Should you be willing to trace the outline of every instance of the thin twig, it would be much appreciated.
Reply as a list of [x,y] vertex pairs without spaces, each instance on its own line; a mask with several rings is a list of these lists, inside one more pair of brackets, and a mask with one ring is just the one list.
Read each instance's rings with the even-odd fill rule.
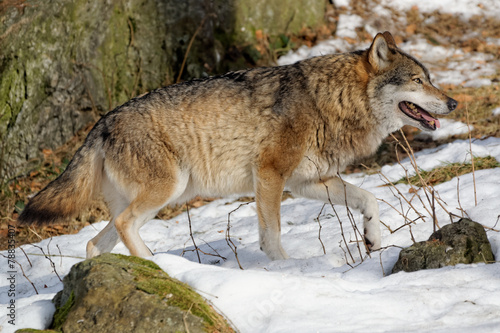
[[[329,197],[328,196],[329,203],[339,223],[342,238],[345,245],[346,245],[347,251],[353,263],[356,262],[349,248],[348,243],[345,237],[344,229],[343,228],[343,224],[341,219]],[[327,192],[328,194],[328,186],[325,184],[324,184]],[[346,258],[346,263],[349,264],[347,259],[347,255]]]
[[[409,155],[410,161],[421,183],[428,202],[431,203],[431,201],[428,194],[429,193],[434,189],[432,185],[428,185],[426,181],[423,178],[416,162],[416,158],[413,150],[402,130],[400,130],[401,134],[402,135],[404,139],[406,144],[406,149],[403,145],[402,147],[411,155]],[[436,201],[444,211],[448,214],[450,213],[445,206],[446,206],[446,203],[438,196]],[[427,209],[424,204],[424,209],[425,207],[427,211]]]
[[43,240],[43,237],[40,236],[35,230],[35,229],[30,226],[29,228],[28,226],[28,230],[29,230],[37,236],[40,240],[40,241]]
[[189,210],[189,206],[190,205],[186,204],[187,213],[189,228],[190,232],[190,236],[194,246],[198,259],[198,260],[201,265],[201,260],[198,249],[197,245],[196,245],[192,231],[191,221],[190,216]]
[[411,225],[412,224],[407,225],[409,226],[409,231],[411,238],[414,243],[416,243],[416,241],[412,232]]
[[[218,254],[215,254],[207,252],[204,251],[200,248],[189,250],[188,251],[185,247],[185,244],[190,240],[188,240],[184,243],[184,247],[183,250],[180,255],[182,258],[186,252],[200,252],[205,255],[210,256],[217,257],[222,259],[225,261],[228,259],[224,257],[217,253]],[[205,242],[205,244],[209,246],[209,244]],[[213,249],[212,246],[211,248]]]
[[180,82],[181,77],[187,60],[187,58],[195,38],[200,31],[208,17],[212,15],[208,14],[203,18],[203,19],[197,28],[197,29],[191,38],[187,47],[184,57],[176,82]]
[[391,234],[394,233],[392,229],[391,230],[390,226],[385,223],[381,220],[379,220],[382,225],[388,229]]
[[[354,267],[349,263],[347,256],[347,252],[343,249],[342,245],[342,241],[343,240],[339,241],[339,248],[343,251],[346,263],[346,264],[352,268]],[[352,260],[354,261],[352,262],[356,262],[352,259],[352,255],[349,253],[350,255]],[[346,246],[348,250],[349,251],[348,247],[346,243]],[[345,244],[345,240],[344,238],[344,242]]]
[[39,294],[36,287],[35,286],[33,282],[29,279],[25,273],[23,268],[21,264],[16,260],[8,257],[1,253],[0,253],[3,257],[18,264],[21,270],[22,274],[27,281],[31,284],[34,289],[36,294],[38,295]]
[[233,252],[234,254],[240,269],[243,270],[243,267],[242,267],[238,257],[237,251],[237,247],[232,240],[230,236],[230,230],[231,226],[230,219],[231,214],[238,210],[241,207],[249,204],[252,202],[248,202],[240,204],[236,209],[235,209],[229,212],[228,215],[228,220],[226,232],[226,242]]
[[[307,156],[306,156],[310,162],[314,163],[313,164],[316,168],[318,174],[318,178],[319,182],[323,184],[325,188],[327,196],[328,202],[338,220],[341,232],[341,235],[345,245],[346,245],[347,251],[353,262],[354,264],[355,260],[349,248],[348,243],[345,237],[345,233],[344,233],[342,220],[341,220],[339,215],[336,210],[331,199],[328,186],[324,180],[323,182],[321,175],[319,167],[314,161]],[[349,264],[348,262],[347,255],[346,256],[346,263]]]
[[[400,130],[400,132],[403,137],[405,141],[406,146],[402,145],[400,141],[394,136],[393,137],[398,143],[399,146],[403,148],[407,154],[411,164],[417,176],[418,176],[423,189],[424,189],[424,193],[427,199],[427,202],[431,203],[430,202],[427,192],[427,183],[423,178],[421,175],[420,170],[416,162],[416,158],[412,149],[407,139],[402,130]],[[432,214],[422,200],[419,194],[418,197],[423,207],[428,213],[429,215],[433,215]],[[408,174],[407,178],[409,182]],[[401,162],[400,165],[402,165]],[[406,173],[406,168],[405,171]]]
[[394,234],[396,232],[403,228],[412,224],[415,224],[415,220],[416,221],[421,218],[419,217],[414,220],[406,223],[400,226],[393,231]]
[[384,251],[380,251],[379,254],[380,265],[382,270],[383,275],[384,277],[386,276],[385,271],[383,266],[382,257],[382,252]]
[[127,23],[129,27],[130,32],[130,36],[129,47],[133,45],[134,45],[134,31],[132,23],[130,19],[131,18],[127,18]]
[[208,243],[205,240],[201,239],[207,246],[215,252],[215,254],[210,253],[206,253],[200,249],[200,250],[203,254],[213,256],[218,257],[225,261],[228,259],[219,254],[217,250],[214,248]]
[[[413,210],[417,215],[425,221],[425,219],[424,217],[413,205],[399,189],[381,172],[379,170],[378,174],[383,177],[390,186],[391,189],[395,189],[399,195]],[[385,202],[384,200],[378,199],[380,200]],[[404,216],[402,213],[400,214],[403,216]]]
[[138,93],[137,89],[138,90],[139,81],[141,77],[142,71],[142,58],[139,58],[138,63],[139,68],[137,72],[136,77],[134,80],[134,84],[132,94],[131,98],[132,97],[133,97]]
[[20,245],[19,249],[23,252],[25,256],[28,261],[28,264],[29,262],[31,269],[33,266],[28,256],[22,247]]
[[499,216],[498,214],[497,219],[494,225],[492,226],[494,227],[490,227],[483,225],[482,226],[486,229],[487,229],[491,231],[498,232],[500,232],[500,230],[495,229],[495,228],[497,225],[500,219],[500,214]]
[[188,311],[185,312],[183,316],[183,324],[184,322],[185,331],[188,333],[190,333],[186,319],[188,314],[191,313],[191,310],[194,304],[195,303],[192,303],[189,308]]
[[318,238],[321,244],[323,251],[324,254],[326,254],[326,250],[322,240],[321,238],[321,234],[322,226],[320,222],[320,216],[322,213],[326,205],[326,202],[322,207],[316,219],[317,222],[319,226],[318,234]]
[[56,244],[56,246],[59,252],[60,258],[60,267],[62,267],[62,255],[61,250],[58,244]]
[[[393,136],[396,140],[397,141],[397,145],[395,147],[396,154],[398,162],[398,163],[403,169],[404,170],[406,179],[412,190],[415,194],[411,199],[410,202],[414,200],[412,199],[416,196],[422,205],[425,210],[431,215],[421,197],[418,193],[418,189],[415,189],[415,188],[410,180],[410,175],[409,177],[408,169],[402,164],[398,151],[398,147],[401,147],[406,153],[409,157],[411,162],[411,156],[415,157],[414,156],[411,147],[407,141],[408,149],[400,143],[398,139],[397,138]],[[413,168],[416,168],[416,172],[420,171],[419,170],[415,159],[415,164],[411,163]]]
[[460,197],[460,179],[457,172],[457,199],[459,207],[460,212],[461,210],[462,216],[463,218],[464,216],[464,212],[466,215],[466,213],[461,204]]
[[[365,240],[365,239],[360,232],[355,222],[354,217],[348,205],[346,185],[341,176],[339,170],[337,170],[337,176],[341,181],[343,185],[344,191],[344,196],[345,204],[347,211],[347,215],[352,227],[354,232],[356,245],[360,256],[361,262],[363,262],[364,261],[362,252],[360,246],[359,247],[360,241],[364,244],[366,251],[371,258],[370,254],[370,252]],[[361,241],[358,238],[358,233],[361,237]]]
[[474,196],[475,202],[475,206],[479,205],[478,204],[477,199],[476,187],[475,170],[474,156],[472,150],[472,141],[471,130],[470,125],[468,108],[468,104],[467,103],[465,108],[466,114],[466,118],[468,129],[469,139],[469,143],[471,158],[472,173],[473,179]]
[[[50,257],[53,256],[49,253],[48,256],[43,249],[39,246],[34,244],[29,244],[39,249],[47,260],[49,260],[51,266],[54,272],[60,281],[62,282],[62,280],[57,271],[55,267],[55,265],[53,261]],[[52,238],[51,238],[47,247],[49,246],[51,241],[52,241]]]
[[431,208],[432,208],[433,226],[433,232],[436,232],[437,224],[436,214],[435,209],[435,197],[434,190],[432,190],[432,203]]

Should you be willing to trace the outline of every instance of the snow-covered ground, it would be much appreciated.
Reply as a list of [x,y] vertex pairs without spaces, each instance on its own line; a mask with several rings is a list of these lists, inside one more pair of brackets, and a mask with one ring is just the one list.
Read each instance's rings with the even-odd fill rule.
[[[432,232],[431,206],[422,189],[416,193],[406,184],[397,185],[398,193],[393,187],[383,186],[388,181],[396,181],[412,170],[409,160],[399,164],[383,166],[380,174],[367,175],[363,173],[344,175],[343,179],[374,193],[379,200],[382,225],[382,250],[361,258],[346,208],[325,206],[319,202],[303,199],[287,199],[282,204],[282,243],[292,259],[272,262],[259,250],[255,203],[243,204],[232,198],[217,200],[207,205],[190,211],[194,239],[202,251],[219,256],[201,255],[202,265],[193,250],[186,213],[167,221],[153,220],[141,230],[141,235],[155,255],[151,259],[172,276],[192,286],[230,320],[239,332],[500,332],[500,263],[465,265],[408,273],[390,274],[401,247],[407,247],[415,241],[426,240]],[[0,332],[11,332],[24,327],[45,328],[50,323],[54,309],[51,299],[63,286],[58,277],[66,275],[74,264],[84,259],[86,242],[105,226],[104,221],[85,228],[75,235],[65,235],[42,241],[35,246],[25,245],[14,254],[29,280],[24,277],[20,267],[15,264],[15,297],[9,296],[10,284],[6,258],[2,258],[2,277],[0,281]],[[436,204],[436,214],[440,227],[450,222],[449,212],[460,216],[466,215],[485,226],[495,257],[500,258],[500,168],[477,172],[456,178],[435,187],[436,194],[445,209]],[[495,83],[488,79],[500,66],[487,55],[479,53],[467,54],[458,49],[431,46],[422,39],[415,38],[400,47],[420,58],[430,69],[437,84],[448,83],[477,86]],[[471,151],[468,141],[456,141],[415,154],[420,169],[429,170],[446,163],[470,161]],[[391,7],[418,5],[421,10],[451,10],[465,16],[477,12],[492,16],[498,10],[494,1],[454,1],[440,2],[432,0],[404,1],[391,1]],[[290,63],[314,55],[351,50],[353,46],[341,37],[310,48],[304,47],[281,58],[279,64]],[[472,155],[477,156],[493,156],[500,161],[500,138],[489,138],[472,142]],[[451,135],[468,129],[466,125],[451,121],[442,121],[442,127],[435,135]],[[346,14],[340,34],[349,34],[349,30],[363,22]],[[227,243],[225,235],[229,219],[231,224],[230,235],[237,248],[237,257],[244,270],[240,269],[235,255]],[[11,299],[15,300],[15,326],[9,324],[8,307]],[[112,252],[129,254],[120,243]],[[354,210],[353,215],[360,228],[362,216]],[[348,6],[350,2],[337,0],[336,4]],[[492,111],[497,117],[500,113],[498,106]],[[341,232],[339,219],[342,223],[346,244]],[[52,263],[43,254],[52,254]],[[413,210],[401,196],[412,203]],[[417,212],[425,217],[418,220]],[[417,219],[411,226],[406,222]]]

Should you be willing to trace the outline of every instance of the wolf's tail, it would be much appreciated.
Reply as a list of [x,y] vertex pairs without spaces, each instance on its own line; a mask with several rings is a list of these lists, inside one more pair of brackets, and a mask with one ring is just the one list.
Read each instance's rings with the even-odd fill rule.
[[103,172],[103,159],[102,147],[100,138],[96,138],[96,133],[90,133],[84,144],[76,153],[64,172],[56,179],[50,183],[30,200],[18,218],[18,223],[26,225],[42,225],[60,222],[70,219],[77,214],[83,209],[88,206],[90,202],[101,190],[100,186]]

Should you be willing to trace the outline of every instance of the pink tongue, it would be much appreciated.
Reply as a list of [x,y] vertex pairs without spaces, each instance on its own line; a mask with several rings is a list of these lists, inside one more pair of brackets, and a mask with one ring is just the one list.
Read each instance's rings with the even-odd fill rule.
[[423,113],[421,113],[422,117],[429,122],[432,121],[436,122],[435,123],[436,128],[440,128],[440,123],[438,119],[434,118],[427,114]]

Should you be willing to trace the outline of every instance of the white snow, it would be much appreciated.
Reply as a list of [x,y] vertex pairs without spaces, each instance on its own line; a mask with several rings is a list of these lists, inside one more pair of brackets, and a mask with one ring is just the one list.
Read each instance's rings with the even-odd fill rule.
[[[415,194],[409,185],[400,184],[395,187],[384,186],[414,172],[408,159],[398,164],[384,166],[379,174],[360,173],[342,176],[344,180],[370,191],[379,199],[381,221],[388,227],[382,226],[382,250],[368,256],[358,253],[355,235],[346,208],[325,206],[319,202],[303,199],[288,199],[282,203],[282,242],[292,259],[272,262],[259,250],[255,203],[243,205],[232,198],[217,200],[207,205],[190,211],[195,240],[205,253],[219,254],[227,259],[201,254],[202,264],[198,263],[189,234],[188,219],[185,213],[167,221],[153,220],[141,230],[142,237],[155,255],[151,259],[172,276],[191,285],[229,319],[239,332],[498,332],[500,325],[500,263],[465,265],[408,273],[389,274],[402,247],[407,247],[415,241],[426,240],[432,232],[431,205],[422,188]],[[105,226],[106,222],[99,222],[83,229],[77,235],[64,235],[22,247],[28,257],[18,248],[15,255],[27,278],[23,276],[19,266],[14,266],[16,282],[14,298],[7,295],[10,287],[5,257],[0,284],[0,331],[4,333],[27,327],[42,329],[47,327],[55,310],[51,300],[63,286],[57,274],[62,278],[75,263],[84,260],[86,242]],[[500,167],[468,174],[436,186],[435,194],[447,211],[460,216],[466,215],[485,226],[495,257],[500,258]],[[436,83],[462,85],[474,87],[493,84],[489,78],[498,71],[498,62],[490,55],[475,53],[466,54],[459,49],[432,46],[423,38],[413,38],[399,47],[419,58],[428,66]],[[493,156],[500,161],[500,138],[490,138],[483,140],[460,140],[416,153],[418,167],[426,171],[448,163],[470,161],[471,156]],[[417,0],[395,1],[382,0],[382,6],[405,10],[417,5],[421,12],[443,11],[469,17],[476,14],[500,16],[500,8],[494,0]],[[280,58],[278,64],[292,63],[308,57],[369,47],[369,43],[352,45],[345,38],[335,38],[321,43],[311,48],[303,47]],[[442,128],[430,135],[435,140],[467,131],[467,125],[442,118]],[[340,36],[353,37],[353,28],[366,24],[353,15],[340,16]],[[230,239],[236,244],[238,259],[245,270],[240,270],[235,255],[226,242],[225,236],[230,212]],[[450,216],[440,205],[436,205],[436,216],[440,226],[450,223]],[[15,299],[15,326],[9,324],[7,305]],[[362,217],[357,211],[352,211],[355,221],[361,229]],[[119,244],[112,252],[129,254],[123,244]],[[334,0],[337,6],[349,6],[349,0]],[[340,229],[340,219],[348,245],[344,242]],[[318,237],[320,231],[318,217],[321,224],[321,238],[326,254]],[[500,115],[498,106],[492,111],[493,115]],[[51,255],[52,264],[43,254]],[[415,219],[411,227],[404,224]],[[37,294],[28,279],[35,285]]]
[[[284,65],[291,64],[304,59],[312,57],[335,53],[346,52],[344,51],[349,50],[353,47],[346,40],[342,39],[330,39],[321,42],[314,46],[310,48],[304,45],[300,47],[296,52],[290,51],[285,55],[281,57],[277,60],[278,65]],[[359,48],[366,48],[369,46],[369,42],[364,44],[358,45]]]
[[337,27],[336,35],[339,37],[357,38],[357,33],[356,35],[355,29],[363,25],[363,18],[357,15],[350,15],[341,14],[339,17]]
[[382,5],[391,7],[401,11],[405,11],[410,10],[413,6],[418,7],[419,11],[429,13],[436,11],[457,15],[462,15],[465,19],[475,15],[486,15],[499,17],[500,13],[500,9],[498,7],[498,2],[495,0],[442,0],[438,1],[434,0],[401,0],[397,1],[391,0],[381,0]]
[[498,107],[492,110],[492,115],[495,116],[499,116],[500,114],[500,107]]
[[351,0],[334,0],[333,2],[334,4],[337,8],[342,7],[349,7],[350,1]]

